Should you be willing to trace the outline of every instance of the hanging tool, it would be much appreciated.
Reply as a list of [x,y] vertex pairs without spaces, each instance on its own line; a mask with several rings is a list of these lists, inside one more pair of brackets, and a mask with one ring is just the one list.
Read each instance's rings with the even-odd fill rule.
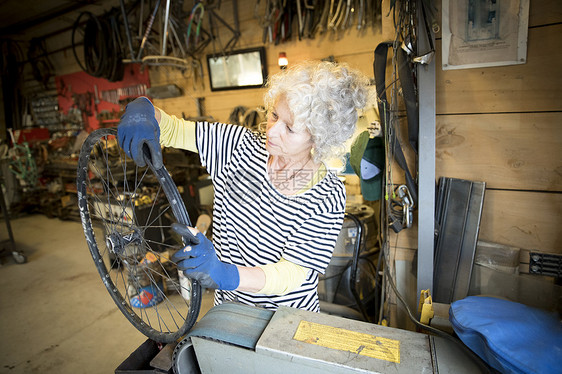
[[100,103],[99,96],[98,88],[96,84],[94,84],[94,105],[95,113],[97,116],[98,110],[98,104]]
[[404,228],[409,228],[412,226],[413,218],[413,211],[414,205],[412,197],[406,185],[399,185],[397,192],[398,197],[401,201],[403,209],[402,216],[402,224]]
[[389,217],[389,227],[396,233],[400,232],[402,229],[411,227],[413,222],[413,211],[414,205],[412,197],[408,188],[406,185],[400,185],[395,190],[392,197],[389,197],[389,208],[387,213]]
[[160,2],[162,0],[157,0],[157,2],[149,20],[146,31],[145,31],[137,56],[136,61],[140,60],[145,46],[145,44],[152,29],[153,23],[159,8]]

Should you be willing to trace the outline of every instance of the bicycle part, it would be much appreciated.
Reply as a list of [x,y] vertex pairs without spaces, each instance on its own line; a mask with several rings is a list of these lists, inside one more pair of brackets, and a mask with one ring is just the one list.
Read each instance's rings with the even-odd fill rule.
[[[219,56],[216,50],[216,43],[218,42],[220,46],[220,56],[229,56],[234,49],[239,40],[241,34],[239,26],[238,9],[238,5],[237,0],[232,0],[232,11],[234,28],[219,15],[216,11],[220,6],[220,1],[218,6],[207,6],[206,12],[208,16],[211,38],[210,38],[213,44],[213,49],[212,56],[215,57]],[[222,26],[220,27],[225,27],[232,35],[232,36],[223,47],[220,41],[220,34],[216,33],[218,27],[215,21],[219,21]]]
[[[82,12],[77,18],[73,25],[71,36],[71,42],[73,54],[78,65],[83,71],[87,71],[85,61],[84,64],[78,56],[77,46],[84,44],[85,25],[88,21],[90,19],[94,18],[94,15],[90,12]],[[82,17],[88,17],[88,20],[82,22]],[[77,41],[77,33],[82,38]]]
[[[110,12],[98,17],[89,12],[83,12],[79,16],[73,26],[72,35],[72,45],[74,55],[79,66],[87,73],[95,77],[103,77],[113,82],[122,80],[124,72],[118,25],[115,12]],[[82,34],[83,56],[84,64],[80,60],[76,50],[77,44],[76,39],[77,33]],[[83,16],[87,16],[83,29],[81,27],[82,23],[80,22]]]
[[[125,27],[126,36],[130,55],[133,60],[134,58],[134,52],[133,48],[131,35],[126,11],[125,8],[124,0],[120,0],[120,6],[122,14],[124,27]],[[142,17],[142,13],[141,15],[140,19]]]
[[165,56],[167,55],[166,51],[166,47],[168,32],[168,24],[170,9],[170,0],[166,0],[165,14],[164,17],[165,17],[164,22],[164,28],[162,40],[162,55]]
[[16,177],[24,191],[34,189],[37,185],[39,177],[36,162],[27,143],[25,142],[21,145],[17,144],[12,129],[8,129],[9,134],[13,145],[14,146],[7,151],[9,162],[9,169]]
[[[155,6],[154,10],[149,19],[148,24],[140,45],[136,60],[140,60],[148,37],[152,29],[153,23],[160,4],[160,0],[158,0]],[[142,13],[141,16],[142,18]]]
[[[138,168],[117,145],[117,130],[112,128],[93,131],[82,145],[77,170],[77,193],[81,219],[87,243],[97,269],[114,302],[129,321],[141,332],[154,341],[165,343],[175,342],[187,333],[195,323],[199,312],[201,300],[201,286],[195,281],[189,281],[184,287],[180,285],[176,264],[170,260],[172,254],[183,247],[182,239],[170,229],[173,222],[191,225],[184,203],[165,167],[155,170],[148,159],[148,167]],[[98,240],[94,229],[99,229],[100,224],[102,229],[103,239]],[[132,308],[132,301],[137,305],[145,299],[144,308]],[[155,305],[149,302],[151,297],[163,300]]]

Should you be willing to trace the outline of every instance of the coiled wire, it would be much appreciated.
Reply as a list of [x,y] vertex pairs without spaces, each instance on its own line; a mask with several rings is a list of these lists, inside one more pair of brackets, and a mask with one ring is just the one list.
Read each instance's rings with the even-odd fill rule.
[[[117,16],[115,12],[109,12],[102,16],[97,17],[90,12],[84,12],[79,15],[73,26],[72,35],[72,42],[73,52],[76,60],[81,69],[92,76],[105,78],[111,81],[119,81],[123,79],[124,72],[123,57],[120,40],[117,28]],[[83,60],[78,57],[77,48],[77,34],[82,24],[83,18],[86,18],[83,33]]]

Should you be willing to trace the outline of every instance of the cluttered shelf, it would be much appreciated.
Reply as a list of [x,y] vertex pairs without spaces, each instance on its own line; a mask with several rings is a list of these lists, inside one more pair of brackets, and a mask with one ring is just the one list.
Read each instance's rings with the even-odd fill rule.
[[[3,168],[8,176],[6,200],[11,211],[16,215],[20,213],[39,213],[62,219],[80,220],[76,195],[77,191],[76,180],[80,148],[89,134],[87,131],[68,131],[51,133],[43,127],[19,131],[14,134],[14,146],[18,151],[5,151],[1,158]],[[189,195],[188,199],[191,204],[195,201],[196,185],[204,171],[196,155],[183,150],[165,149],[163,155],[167,168],[182,194]],[[128,180],[135,180],[135,173],[142,169],[137,170],[133,161],[120,154],[116,138],[104,145],[105,149],[100,151],[111,156],[107,159],[98,159],[99,169],[105,170],[105,163],[108,163],[116,178],[126,170]],[[135,205],[141,205],[155,193],[143,189],[135,199]],[[158,182],[152,174],[148,172],[145,182],[149,185],[157,186]],[[102,185],[94,186],[90,188],[103,189]],[[90,174],[95,174],[95,170],[90,170]]]

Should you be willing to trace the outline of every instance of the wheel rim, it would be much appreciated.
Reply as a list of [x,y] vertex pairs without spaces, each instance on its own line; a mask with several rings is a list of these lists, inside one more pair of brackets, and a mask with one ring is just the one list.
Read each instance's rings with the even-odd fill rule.
[[175,263],[170,259],[172,254],[182,247],[181,238],[172,232],[170,225],[175,222],[191,225],[182,198],[165,167],[155,171],[150,164],[148,168],[138,168],[116,144],[117,129],[100,129],[91,133],[83,144],[79,158],[77,175],[78,203],[86,240],[97,269],[106,287],[119,309],[136,328],[152,340],[165,343],[177,341],[189,331],[194,324],[198,315],[201,301],[201,286],[196,282],[180,277]]

